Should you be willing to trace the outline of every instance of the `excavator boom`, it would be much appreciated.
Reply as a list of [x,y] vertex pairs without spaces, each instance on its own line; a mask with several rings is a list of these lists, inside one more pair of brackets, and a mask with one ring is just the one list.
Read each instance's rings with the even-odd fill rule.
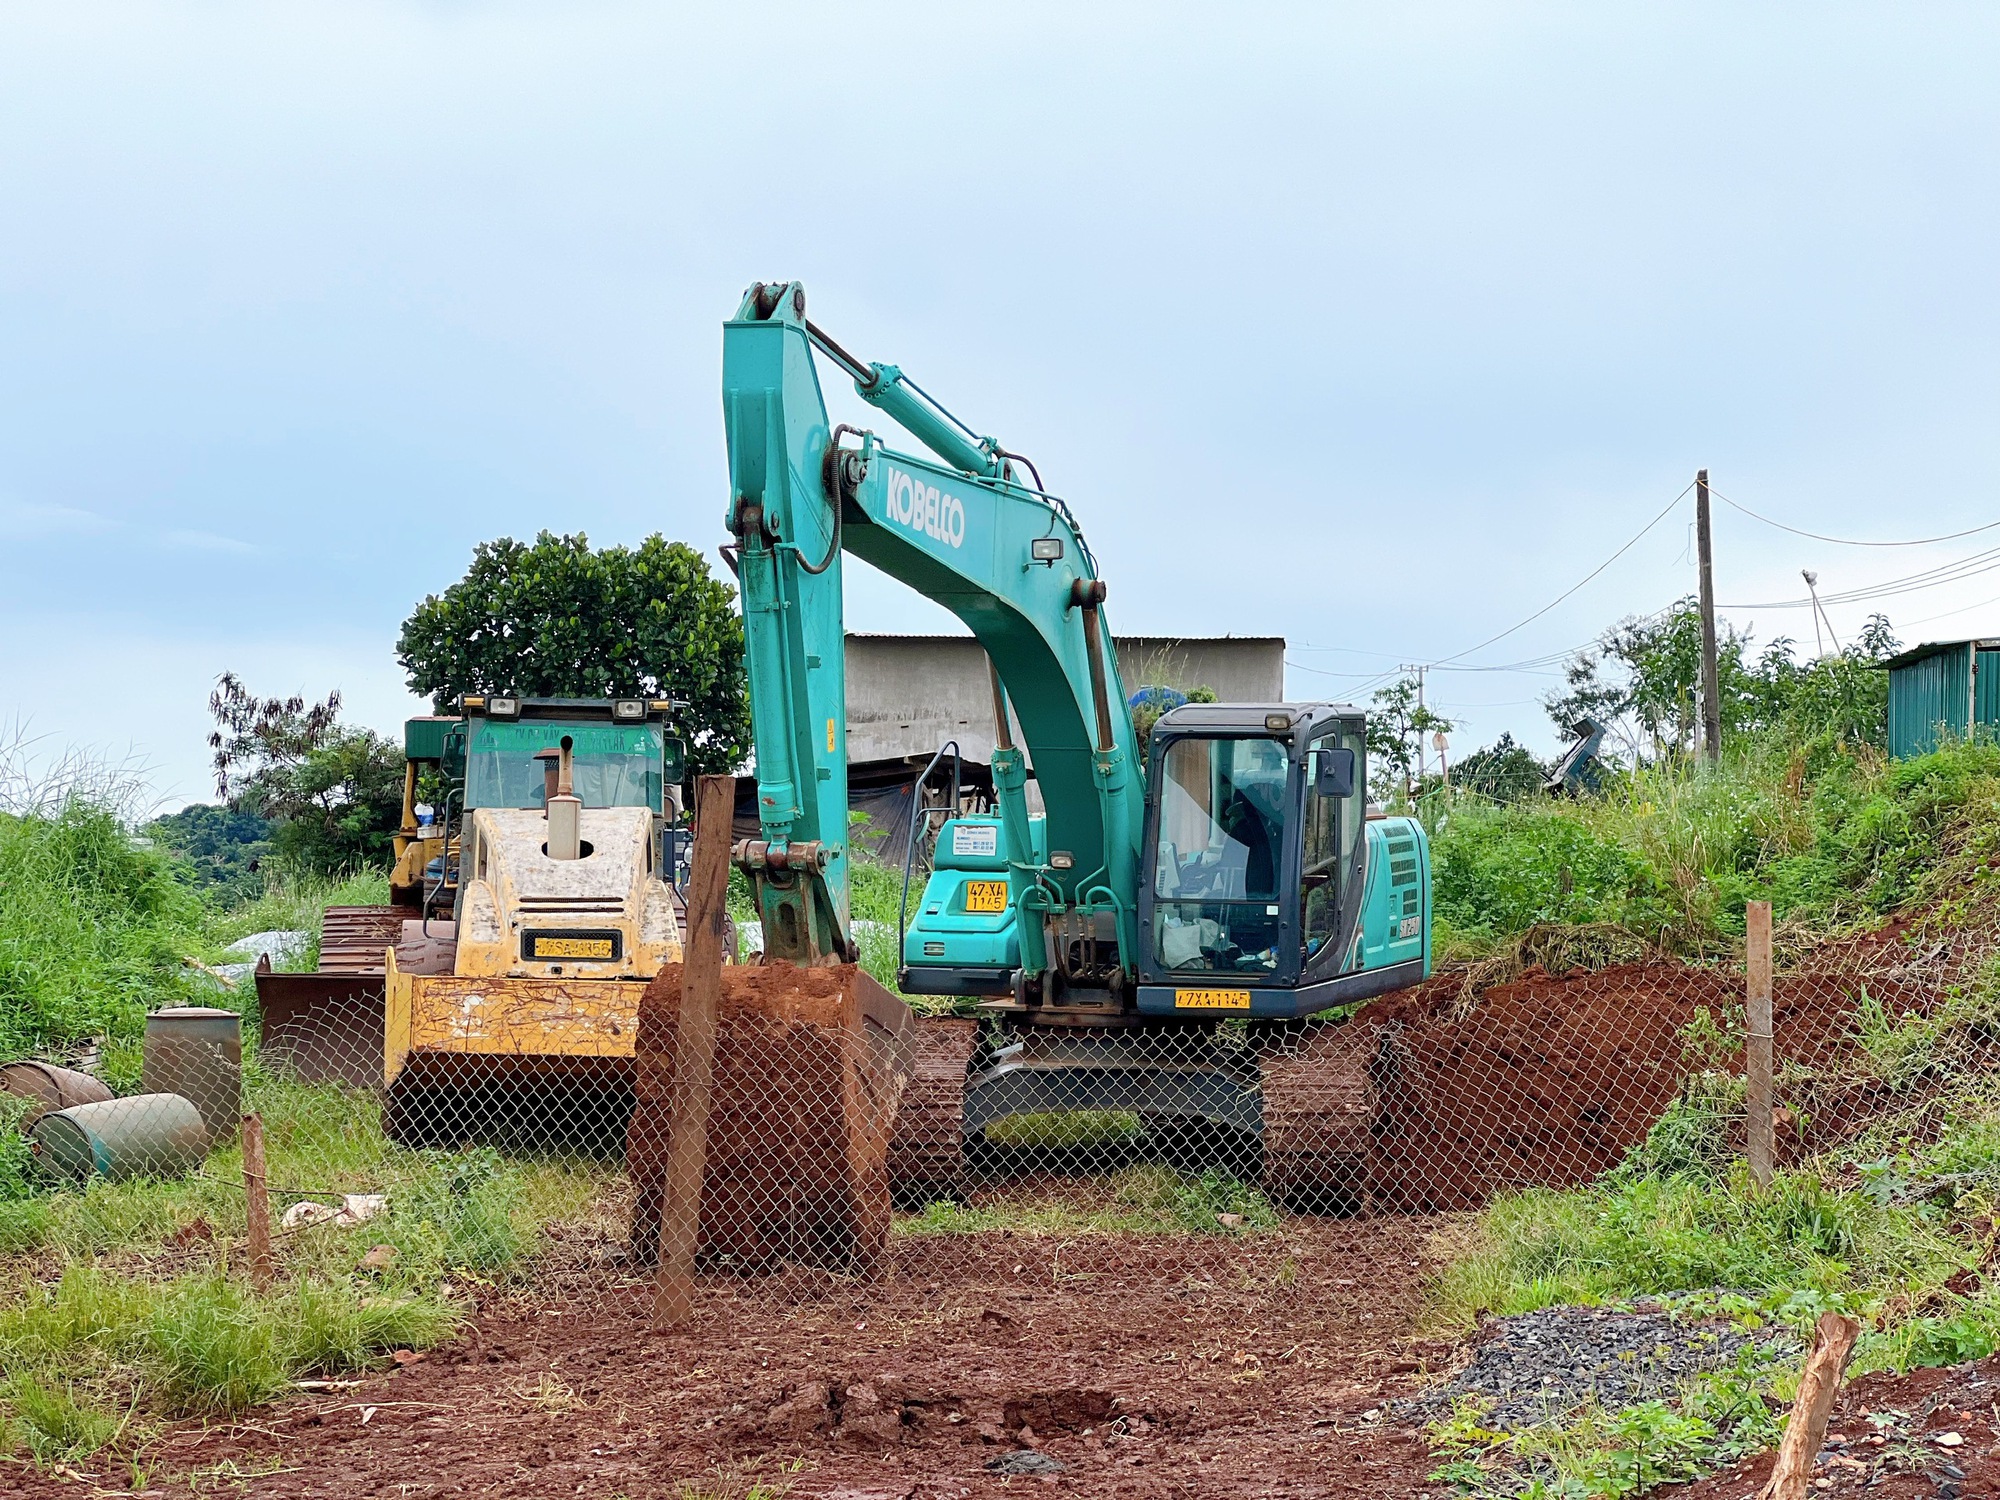
[[[1010,902],[1022,919],[1021,966],[1039,973],[1044,945],[1026,927],[1062,921],[1109,921],[1124,952],[1136,942],[1134,891],[1144,807],[1137,781],[1135,734],[1103,619],[1104,582],[1067,508],[1020,479],[1017,462],[990,440],[967,437],[892,366],[862,365],[806,322],[800,286],[754,286],[724,332],[724,398],[732,492],[729,520],[743,592],[762,838],[738,847],[737,858],[756,886],[770,956],[805,962],[849,953],[841,553],[851,552],[952,610],[981,642],[994,668],[1002,745],[994,764]],[[851,444],[829,422],[812,354],[816,346],[855,378],[857,393],[911,430],[938,459],[892,452],[864,433]],[[1030,758],[1046,814],[1049,848],[1035,849],[1024,790]],[[1009,745],[1008,707],[1024,744]]]

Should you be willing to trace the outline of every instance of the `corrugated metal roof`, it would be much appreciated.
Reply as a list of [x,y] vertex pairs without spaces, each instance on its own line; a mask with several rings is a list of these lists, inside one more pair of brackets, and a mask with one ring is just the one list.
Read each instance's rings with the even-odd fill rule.
[[1981,650],[2000,649],[2000,639],[1984,638],[1973,638],[1939,642],[1928,642],[1906,650],[1877,664],[1881,668],[1890,670],[1914,664],[1927,658],[1949,650],[1962,650],[1975,640]]

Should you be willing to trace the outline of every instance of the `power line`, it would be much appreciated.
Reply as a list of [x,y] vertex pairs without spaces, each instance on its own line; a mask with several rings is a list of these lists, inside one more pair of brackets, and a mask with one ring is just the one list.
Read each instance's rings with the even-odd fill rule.
[[[1920,591],[2000,569],[2000,546],[1913,574],[1840,593],[1821,596],[1818,604],[1855,603]],[[1732,604],[1723,607],[1739,610],[1769,610],[1814,607],[1813,598]]]
[[1634,546],[1676,507],[1695,485],[1691,483],[1680,492],[1633,537],[1576,584],[1524,619],[1473,647],[1442,659],[1438,665],[1455,662],[1509,636],[1547,613],[1593,580]]
[[1861,547],[1902,547],[1928,545],[1960,538],[1999,528],[2000,521],[1959,532],[1923,539],[1876,541],[1839,538],[1806,531],[1772,519],[1754,511],[1716,490],[1711,486],[1709,493],[1740,512],[1764,524],[1795,535],[1831,544]]

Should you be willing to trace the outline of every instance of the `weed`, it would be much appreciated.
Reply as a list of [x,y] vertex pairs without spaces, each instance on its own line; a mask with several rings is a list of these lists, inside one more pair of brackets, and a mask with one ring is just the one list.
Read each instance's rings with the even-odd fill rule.
[[1652,1399],[1610,1411],[1589,1403],[1577,1410],[1510,1431],[1492,1429],[1478,1403],[1467,1400],[1431,1429],[1433,1445],[1448,1461],[1430,1476],[1475,1497],[1538,1496],[1546,1500],[1622,1500],[1662,1484],[1688,1481],[1716,1466],[1771,1445],[1782,1429],[1770,1398],[1788,1383],[1783,1367],[1755,1349],[1745,1349],[1732,1366],[1688,1378],[1672,1400]]
[[1156,1235],[1253,1233],[1277,1227],[1280,1217],[1259,1190],[1217,1170],[1192,1177],[1159,1165],[1130,1167],[1082,1196],[1054,1191],[980,1194],[970,1203],[939,1201],[897,1221],[894,1232],[910,1235],[963,1234],[1005,1231],[1029,1235],[1122,1234]]
[[430,1296],[363,1295],[350,1283],[319,1284],[300,1281],[291,1295],[283,1343],[286,1367],[291,1374],[315,1374],[367,1367],[390,1349],[427,1347],[449,1336],[458,1325],[459,1316],[450,1306]]
[[178,1410],[194,1413],[235,1413],[269,1399],[285,1387],[290,1376],[284,1358],[282,1333],[276,1322],[232,1283],[215,1276],[176,1285],[153,1312],[147,1331],[147,1351],[158,1371],[164,1393]]
[[1688,1077],[1681,1092],[1615,1172],[1621,1180],[1634,1181],[1647,1177],[1689,1177],[1713,1182],[1728,1173],[1736,1153],[1730,1129],[1745,1118],[1745,1083],[1740,1076],[1707,1070]]
[[706,1480],[678,1482],[673,1500],[785,1500],[794,1490],[790,1479],[805,1468],[803,1459],[778,1466],[778,1478],[768,1479],[755,1475],[756,1463],[746,1467],[733,1464],[717,1468]]
[[115,1440],[126,1424],[121,1417],[82,1400],[68,1381],[42,1380],[25,1372],[12,1375],[0,1389],[20,1426],[20,1436],[37,1462],[45,1465],[87,1458]]

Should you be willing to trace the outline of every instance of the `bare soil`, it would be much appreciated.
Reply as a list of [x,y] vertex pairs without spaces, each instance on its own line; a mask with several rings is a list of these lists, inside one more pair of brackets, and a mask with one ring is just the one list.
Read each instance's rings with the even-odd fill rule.
[[[1412,1339],[1423,1281],[1438,1267],[1445,1223],[1408,1218],[1317,1222],[1246,1237],[899,1237],[892,1278],[863,1289],[802,1279],[787,1285],[710,1279],[693,1328],[653,1331],[644,1284],[608,1289],[598,1307],[561,1313],[494,1298],[465,1335],[418,1361],[337,1392],[298,1396],[233,1423],[180,1425],[149,1445],[140,1457],[155,1490],[269,1496],[674,1496],[682,1483],[735,1500],[758,1478],[802,1498],[897,1500],[1044,1492],[1097,1496],[1443,1497],[1422,1439],[1387,1422],[1380,1410],[1449,1349]],[[0,1493],[87,1495],[87,1483],[0,1470]],[[1048,1475],[998,1472],[1035,1453],[1063,1465]],[[124,1489],[123,1468],[96,1461],[99,1492]]]
[[[1813,1495],[1869,1495],[1872,1500],[1973,1500],[2000,1495],[2000,1356],[1956,1367],[1919,1369],[1905,1376],[1871,1375],[1856,1379],[1841,1392],[1814,1472]],[[1764,1485],[1774,1464],[1773,1454],[1764,1454],[1691,1485],[1658,1492],[1675,1500],[1748,1500]]]

